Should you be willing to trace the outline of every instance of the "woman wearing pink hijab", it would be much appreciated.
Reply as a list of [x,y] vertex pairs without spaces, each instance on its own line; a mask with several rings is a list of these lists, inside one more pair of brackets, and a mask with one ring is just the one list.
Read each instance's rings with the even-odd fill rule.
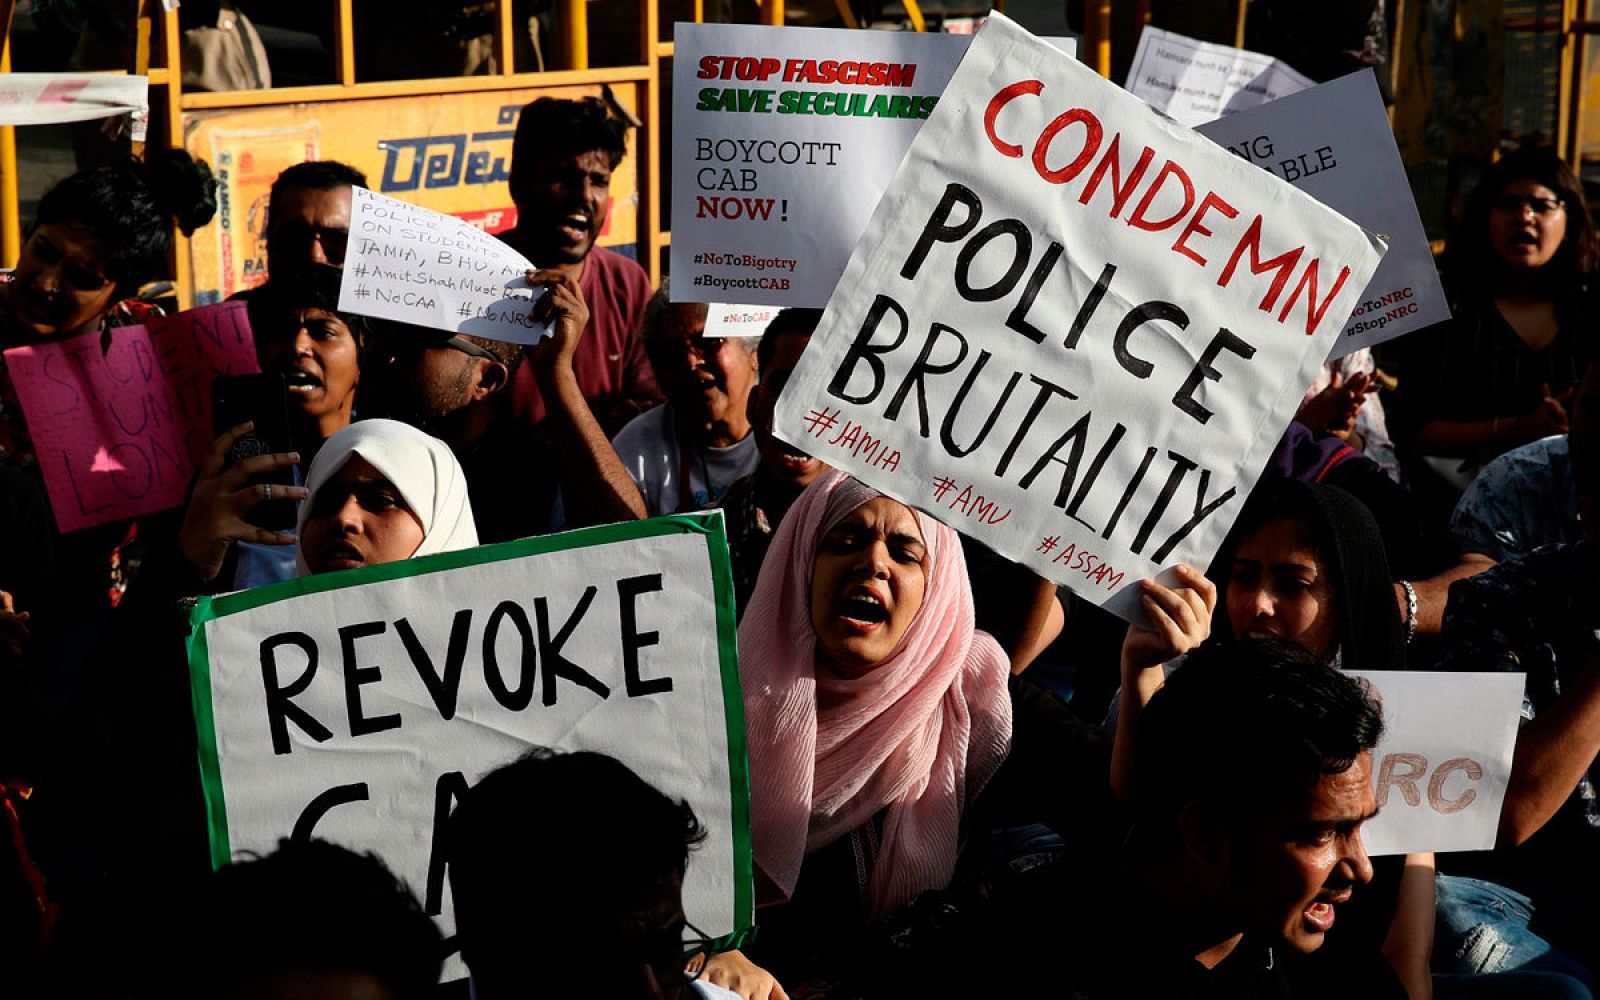
[[[813,955],[835,970],[862,933],[927,892],[949,887],[970,832],[985,842],[988,829],[973,806],[1011,785],[1019,754],[1003,769],[1016,738],[1048,731],[1027,765],[1026,792],[1006,799],[1068,799],[1085,794],[1108,804],[1109,750],[1099,732],[1076,721],[1054,697],[1011,677],[1010,659],[994,639],[974,628],[973,601],[960,542],[952,529],[836,471],[818,480],[799,497],[774,539],[738,633],[746,714],[760,945],[754,956],[790,980],[816,970]],[[1079,803],[1053,801],[1040,805],[1069,812]],[[707,977],[748,993],[713,970]],[[983,809],[984,820],[1006,810]]]

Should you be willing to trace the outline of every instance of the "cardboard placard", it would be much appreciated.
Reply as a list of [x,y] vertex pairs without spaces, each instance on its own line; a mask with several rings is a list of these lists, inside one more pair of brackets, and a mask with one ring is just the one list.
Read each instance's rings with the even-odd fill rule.
[[1312,199],[1170,120],[997,14],[990,16],[875,212],[777,409],[775,431],[783,438],[1124,617],[1143,621],[1136,585],[1181,561],[1206,567],[1382,256],[1383,242]]
[[1448,319],[1451,313],[1373,72],[1363,70],[1276,101],[1199,126],[1196,130],[1240,157],[1289,182],[1356,223],[1382,235],[1390,247],[1331,352],[1336,358]]
[[1495,846],[1501,810],[1510,776],[1524,687],[1524,674],[1390,671],[1350,671],[1369,683],[1382,704],[1386,732],[1372,756],[1374,789],[1380,813],[1363,827],[1363,842],[1373,856],[1404,853],[1490,850]]
[[[678,24],[675,31],[671,274],[673,300],[820,307],[827,301],[882,192],[971,41],[968,35],[711,24]],[[1050,41],[1069,55],[1077,51],[1074,38]]]
[[1246,50],[1204,42],[1146,25],[1126,80],[1126,89],[1181,123],[1193,127],[1236,112],[1259,106],[1314,86],[1315,82],[1276,58]]
[[4,357],[27,421],[58,528],[64,533],[179,506],[213,436],[209,385],[216,375],[253,373],[259,370],[244,303],[226,303],[182,312],[147,325],[114,328],[104,351],[100,332],[5,350]]
[[339,298],[339,309],[424,327],[522,344],[534,344],[549,335],[549,325],[534,318],[533,309],[539,291],[527,284],[526,272],[534,266],[502,240],[461,219],[356,187],[352,191],[350,234]]
[[96,73],[0,73],[0,126],[55,124],[76,122],[127,114],[142,116],[148,113],[148,81],[146,76]]
[[222,866],[244,851],[266,852],[294,831],[377,853],[414,890],[448,937],[454,924],[444,858],[434,833],[469,784],[535,745],[612,753],[666,795],[687,800],[710,835],[691,857],[682,895],[689,920],[709,934],[738,936],[752,926],[753,896],[748,780],[728,553],[720,512],[632,522],[326,574],[199,601],[191,617],[190,670],[214,865]]

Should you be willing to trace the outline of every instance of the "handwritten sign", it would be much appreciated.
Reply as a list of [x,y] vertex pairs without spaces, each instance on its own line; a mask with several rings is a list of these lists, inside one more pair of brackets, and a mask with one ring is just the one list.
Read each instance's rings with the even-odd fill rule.
[[[710,302],[733,297],[748,303],[819,307],[827,301],[882,192],[970,43],[970,36],[902,32],[680,23],[675,31],[671,272],[673,300]],[[1075,40],[1063,37],[1053,44],[1075,52]]]
[[146,76],[79,73],[7,73],[0,76],[0,126],[59,124],[130,114],[142,116],[148,112],[148,82]]
[[1382,234],[1390,247],[1331,353],[1334,358],[1448,319],[1450,312],[1373,72],[1363,70],[1274,102],[1202,125],[1196,130],[1240,157],[1286,180],[1358,224]]
[[1363,840],[1370,855],[1493,849],[1512,764],[1524,685],[1523,674],[1384,671],[1350,671],[1371,684],[1382,705],[1386,733],[1372,755],[1374,788],[1380,814],[1363,827]]
[[1137,582],[1181,561],[1206,566],[1383,254],[1381,242],[1309,197],[1193,134],[997,14],[982,29],[879,205],[808,348],[779,400],[777,435],[1125,617],[1141,621]]
[[439,834],[456,800],[478,777],[536,745],[612,753],[667,795],[688,801],[710,834],[691,859],[684,885],[684,907],[695,926],[720,937],[749,929],[753,919],[753,887],[742,705],[735,654],[731,575],[720,513],[658,518],[316,576],[198,602],[193,614],[190,665],[213,862],[220,867],[244,851],[266,852],[283,836],[315,836],[376,853],[412,886],[447,936],[454,917]]
[[216,375],[259,371],[243,302],[186,311],[147,325],[114,328],[106,351],[99,333],[5,350],[4,358],[24,411],[59,530],[67,532],[181,506],[199,460],[214,437],[210,409],[210,383]]
[[760,337],[781,310],[775,306],[760,306],[710,303],[702,336],[710,338],[739,337]]
[[1314,86],[1316,82],[1271,56],[1201,41],[1146,25],[1125,83],[1126,89],[1179,122],[1193,127],[1233,113],[1268,103]]
[[429,328],[523,344],[535,344],[549,334],[549,326],[533,317],[535,290],[527,284],[525,273],[534,266],[501,240],[463,220],[356,187],[353,191],[349,242],[339,300],[339,309]]

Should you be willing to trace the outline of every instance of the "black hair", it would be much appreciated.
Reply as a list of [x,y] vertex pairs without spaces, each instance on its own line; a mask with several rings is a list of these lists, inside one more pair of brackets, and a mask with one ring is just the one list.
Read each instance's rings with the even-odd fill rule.
[[758,347],[758,371],[766,373],[776,351],[779,337],[786,335],[812,335],[821,321],[823,309],[792,307],[781,310],[767,326]]
[[[537,747],[520,758],[489,773],[466,793],[451,816],[447,837],[449,873],[462,956],[475,976],[505,979],[531,964],[563,961],[559,941],[584,938],[601,923],[647,899],[660,879],[685,872],[690,851],[705,839],[705,831],[689,805],[660,793],[617,759],[597,752],[563,752]],[[537,953],[541,945],[555,949],[549,954]]]
[[1384,730],[1381,712],[1364,684],[1290,642],[1255,638],[1228,644],[1207,644],[1190,654],[1153,697],[1142,714],[1136,756],[1137,811],[1142,831],[1158,839],[1176,837],[1179,814],[1185,805],[1197,801],[1213,802],[1242,822],[1315,786],[1324,776],[1345,773],[1361,753],[1375,747]]
[[289,167],[280,173],[271,186],[269,196],[269,219],[281,192],[287,190],[330,191],[346,187],[368,187],[368,179],[361,170],[339,161],[321,160],[300,162]]
[[534,159],[548,155],[563,156],[597,151],[605,153],[614,171],[625,157],[628,122],[614,115],[603,100],[593,97],[576,100],[542,97],[525,106],[519,116],[513,141],[510,185],[514,191],[517,187],[516,173]]
[[211,220],[217,209],[216,182],[208,165],[181,150],[151,150],[142,161],[134,160],[77,172],[57,183],[42,196],[36,215],[36,225],[63,225],[88,231],[97,240],[103,272],[116,284],[116,297],[125,298],[165,272],[173,245],[172,228],[174,222],[186,236]]
[[1493,288],[1499,262],[1490,242],[1489,217],[1496,199],[1514,181],[1529,180],[1549,188],[1559,196],[1566,209],[1566,235],[1555,257],[1546,266],[1550,276],[1548,286],[1563,296],[1576,296],[1589,286],[1600,269],[1600,238],[1590,217],[1581,183],[1570,167],[1551,146],[1524,147],[1502,157],[1487,170],[1468,197],[1460,221],[1448,239],[1440,261],[1450,295],[1458,301],[1483,295]]
[[1393,582],[1380,529],[1367,507],[1352,494],[1331,485],[1267,476],[1257,484],[1219,550],[1209,573],[1221,596],[1214,612],[1211,632],[1215,642],[1234,640],[1226,596],[1239,546],[1269,522],[1282,518],[1294,520],[1301,528],[1322,572],[1329,577],[1334,598],[1334,632],[1344,669],[1406,669],[1404,632],[1393,590]]
[[365,345],[371,330],[369,317],[338,309],[343,270],[327,264],[309,263],[304,266],[269,275],[269,280],[252,293],[248,301],[248,315],[253,330],[265,332],[286,312],[307,308],[316,308],[335,314],[350,330],[359,345]]
[[423,911],[411,891],[373,854],[360,854],[324,841],[283,841],[272,855],[231,864],[212,875],[195,910],[195,924],[185,953],[193,966],[190,996],[212,997],[277,972],[370,974],[400,1000],[429,997],[437,985],[444,949],[438,927]]

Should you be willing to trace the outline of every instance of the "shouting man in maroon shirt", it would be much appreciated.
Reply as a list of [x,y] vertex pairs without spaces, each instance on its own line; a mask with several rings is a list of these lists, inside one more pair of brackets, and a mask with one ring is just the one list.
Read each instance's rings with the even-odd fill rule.
[[[538,267],[564,272],[576,278],[592,315],[573,362],[581,391],[604,431],[611,436],[634,416],[662,401],[638,334],[652,287],[644,270],[630,259],[595,245],[610,212],[610,177],[625,155],[626,122],[613,116],[604,102],[593,98],[577,101],[542,98],[524,107],[516,128],[509,187],[518,211],[517,225],[502,237]],[[545,421],[545,405],[526,366],[516,380],[514,398],[517,415],[536,429]]]

